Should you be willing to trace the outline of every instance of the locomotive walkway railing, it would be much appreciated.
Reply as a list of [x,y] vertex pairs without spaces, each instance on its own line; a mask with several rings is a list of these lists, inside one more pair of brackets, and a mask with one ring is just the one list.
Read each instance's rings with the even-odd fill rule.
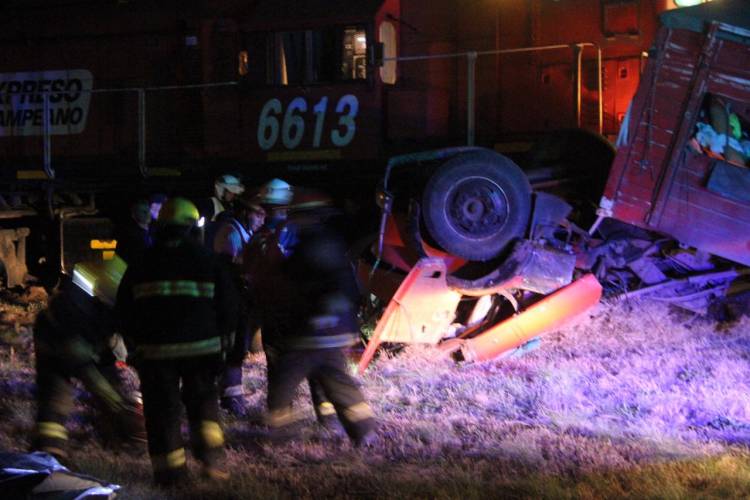
[[603,90],[602,73],[602,50],[599,45],[589,42],[584,42],[568,45],[564,44],[496,50],[474,51],[428,55],[391,57],[382,59],[383,62],[397,62],[427,60],[461,58],[465,57],[467,62],[467,130],[466,145],[471,146],[475,145],[476,125],[476,68],[478,57],[489,55],[500,55],[572,49],[576,60],[574,98],[576,113],[576,125],[581,128],[582,76],[583,50],[587,47],[595,48],[597,52],[597,71],[598,131],[601,135],[603,128],[603,105],[602,94]]
[[[137,93],[138,109],[137,113],[138,127],[137,154],[139,171],[143,177],[148,177],[148,170],[146,158],[147,150],[146,136],[147,132],[146,97],[147,92],[178,90],[201,89],[238,86],[238,81],[198,84],[140,87],[89,89],[79,89],[81,93],[99,94],[112,93]],[[59,91],[48,91],[42,93],[43,105],[42,133],[43,147],[43,165],[44,171],[49,179],[55,179],[55,173],[52,163],[52,143],[50,103],[50,95],[57,93]]]
[[[573,71],[574,87],[573,101],[577,126],[582,127],[582,70],[584,49],[590,47],[596,50],[598,125],[599,134],[603,132],[602,65],[602,50],[597,44],[588,42],[567,45],[563,44],[498,50],[472,51],[451,53],[383,58],[383,62],[401,62],[446,59],[466,59],[467,66],[466,115],[466,145],[474,146],[476,142],[476,87],[478,59],[483,56],[493,56],[563,50],[572,50],[576,64]],[[152,92],[196,90],[235,87],[240,83],[236,81],[214,83],[137,87],[105,88],[92,89],[78,88],[76,92],[92,94],[134,94],[137,99],[137,135],[135,142],[138,170],[143,177],[147,177],[149,173],[147,157],[148,151],[147,131],[148,127],[147,112],[147,94]],[[53,143],[52,136],[57,134],[51,121],[59,110],[59,91],[55,90],[30,92],[15,92],[16,95],[26,95],[22,102],[24,107],[34,99],[42,99],[40,114],[41,129],[43,152],[43,169],[47,179],[55,179],[55,172],[53,161]],[[50,97],[54,101],[56,93],[58,101],[52,103]],[[29,113],[28,109],[20,111]]]

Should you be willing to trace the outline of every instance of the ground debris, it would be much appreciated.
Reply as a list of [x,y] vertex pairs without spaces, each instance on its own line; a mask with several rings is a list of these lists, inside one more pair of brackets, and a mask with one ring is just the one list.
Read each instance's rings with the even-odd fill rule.
[[[379,357],[360,380],[380,423],[377,444],[365,454],[352,448],[346,438],[333,436],[316,425],[306,384],[302,385],[295,403],[304,417],[297,436],[281,440],[273,439],[261,418],[265,409],[265,362],[262,354],[249,356],[245,364],[244,381],[251,418],[226,420],[231,470],[243,479],[232,487],[259,481],[277,497],[279,487],[289,496],[316,497],[339,496],[353,483],[364,496],[416,493],[407,485],[456,480],[465,486],[532,478],[536,474],[576,481],[588,474],[609,474],[613,471],[638,470],[671,461],[704,460],[736,453],[750,443],[750,318],[744,317],[720,333],[711,321],[678,321],[665,304],[632,301],[600,305],[583,320],[545,336],[539,349],[523,357],[460,365],[438,357],[433,348],[412,345],[396,355]],[[128,498],[154,498],[148,486],[148,458],[124,457],[102,449],[94,431],[95,416],[80,402],[70,426],[76,449],[90,473],[124,485]],[[9,363],[0,356],[0,376],[5,382],[0,389],[0,418],[9,424],[0,427],[0,446],[23,451],[33,420],[33,368],[28,358]],[[1,304],[0,312],[13,312],[17,305]],[[336,474],[329,475],[331,464],[336,464]],[[234,490],[226,498],[240,498]],[[199,488],[195,494],[212,494]]]

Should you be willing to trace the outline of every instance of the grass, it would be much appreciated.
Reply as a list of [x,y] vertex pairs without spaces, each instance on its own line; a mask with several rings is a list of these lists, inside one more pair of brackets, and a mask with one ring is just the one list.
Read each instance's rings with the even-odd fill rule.
[[[524,357],[473,365],[455,365],[431,348],[411,346],[395,357],[382,356],[362,379],[363,388],[379,418],[379,442],[371,451],[352,450],[347,440],[315,426],[306,389],[301,389],[297,404],[308,412],[308,421],[296,438],[281,442],[273,441],[258,423],[264,410],[265,386],[263,355],[250,356],[245,367],[245,384],[252,413],[247,419],[226,419],[229,448],[227,462],[233,476],[229,483],[218,485],[194,480],[187,489],[166,492],[151,488],[149,462],[143,454],[103,448],[97,436],[94,416],[80,404],[70,424],[74,457],[79,470],[121,485],[124,498],[361,498],[737,498],[750,496],[750,321],[747,317],[732,325],[723,325],[675,312],[662,305],[634,302],[599,306],[575,324],[545,336],[540,348]],[[0,351],[0,449],[24,451],[33,421],[33,373],[28,355],[18,355],[11,362],[7,348]]]

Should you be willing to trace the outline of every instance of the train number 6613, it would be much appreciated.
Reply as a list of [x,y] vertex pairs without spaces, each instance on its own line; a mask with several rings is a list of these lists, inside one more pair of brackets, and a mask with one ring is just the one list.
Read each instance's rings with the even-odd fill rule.
[[[305,129],[305,120],[303,116],[308,110],[307,101],[302,97],[296,97],[288,105],[280,125],[279,118],[284,110],[281,101],[274,97],[265,103],[260,113],[257,130],[257,141],[261,149],[268,150],[276,146],[280,133],[283,146],[287,149],[294,149],[299,146],[303,138]],[[358,98],[350,93],[341,97],[336,104],[335,111],[338,116],[337,126],[330,130],[330,140],[335,147],[345,147],[353,140],[356,130],[355,119],[359,109]],[[328,97],[323,97],[311,108],[315,118],[312,148],[320,147],[328,104]]]

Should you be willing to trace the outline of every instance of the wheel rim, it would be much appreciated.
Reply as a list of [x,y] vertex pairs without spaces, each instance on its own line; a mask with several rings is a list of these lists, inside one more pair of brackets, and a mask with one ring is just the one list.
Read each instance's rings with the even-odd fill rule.
[[446,201],[446,216],[449,223],[458,233],[471,238],[478,239],[489,237],[501,230],[508,220],[509,214],[509,203],[505,192],[498,184],[485,177],[470,177],[463,179],[454,185],[447,194]]

